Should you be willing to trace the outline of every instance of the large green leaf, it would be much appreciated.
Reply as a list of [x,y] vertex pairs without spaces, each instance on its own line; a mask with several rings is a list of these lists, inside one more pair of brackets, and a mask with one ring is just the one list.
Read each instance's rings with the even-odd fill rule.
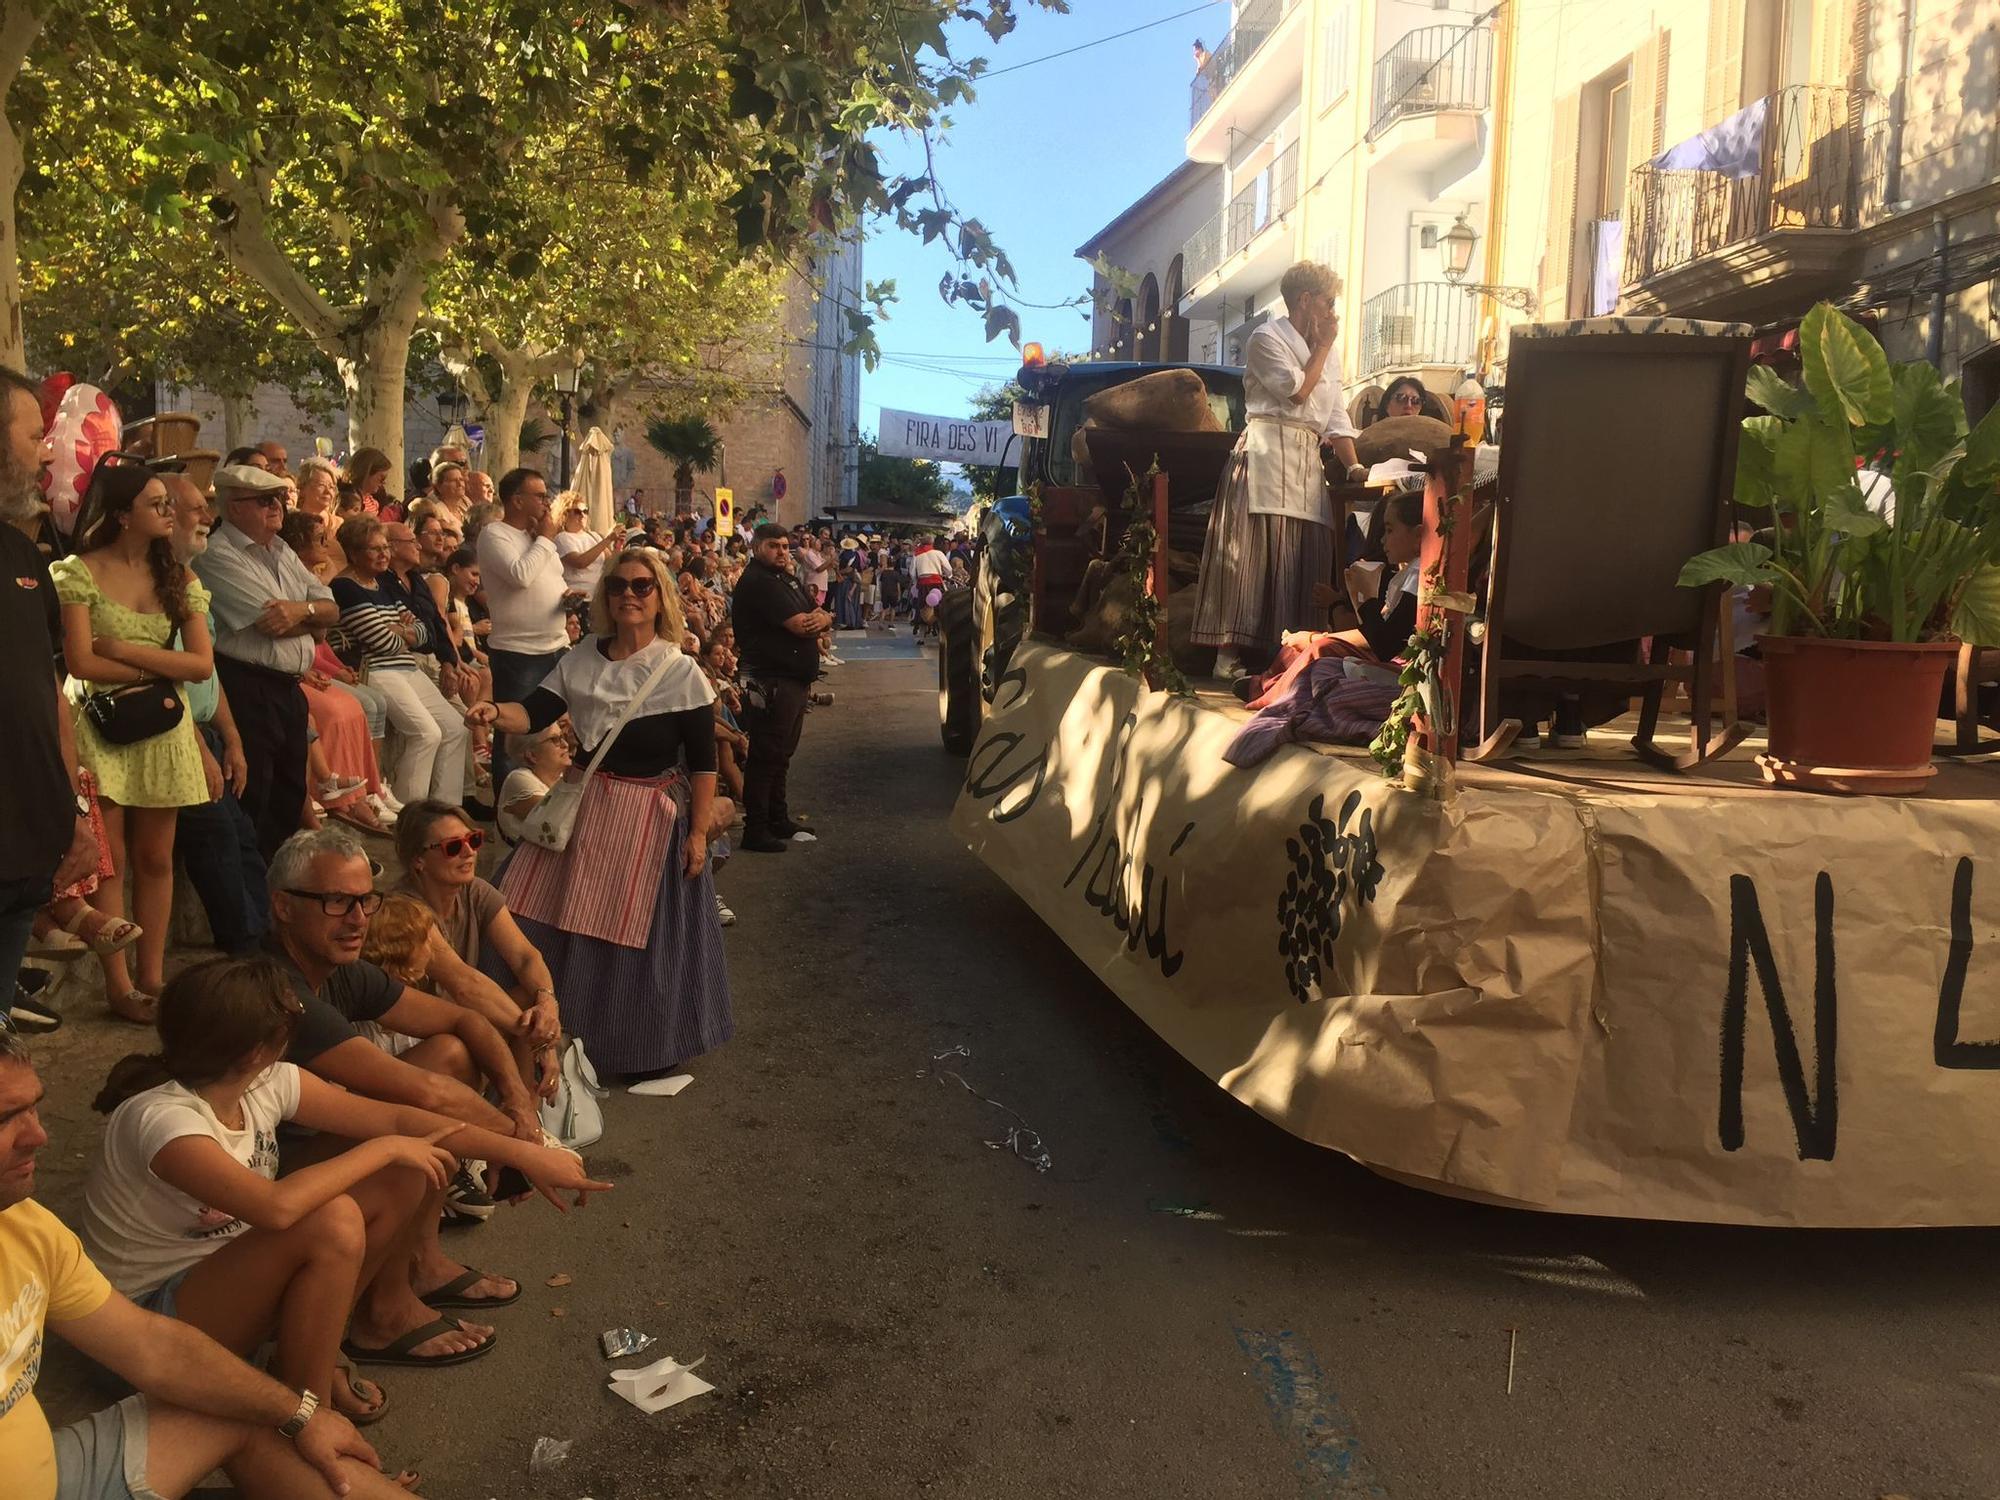
[[1951,621],[1951,630],[1962,640],[1981,647],[2000,647],[2000,567],[1990,563],[1983,565],[1973,574],[1959,599]]
[[1778,431],[1783,425],[1776,416],[1744,419],[1739,444],[1733,494],[1737,503],[1749,508],[1768,509],[1773,503],[1776,478],[1774,449]]
[[1738,541],[1696,555],[1685,564],[1677,580],[1679,587],[1698,588],[1720,581],[1749,587],[1770,582],[1778,575],[1771,565],[1773,555],[1771,549],[1759,543]]
[[1858,490],[1850,483],[1843,489],[1834,489],[1823,498],[1823,514],[1827,523],[1833,530],[1851,538],[1862,538],[1872,536],[1884,530],[1888,524],[1881,515],[1868,507]]
[[1964,434],[1965,421],[1962,401],[1956,391],[1943,385],[1934,366],[1919,362],[1896,366],[1892,373],[1892,413],[1899,472],[1927,470]]
[[1814,307],[1801,322],[1799,343],[1806,385],[1825,417],[1855,426],[1889,421],[1892,412],[1891,381],[1887,359],[1880,345],[1850,318],[1824,302]]
[[1978,425],[1966,435],[1964,458],[1961,462],[1958,477],[1965,482],[1981,486],[1990,486],[2000,481],[2000,404],[1989,409]]
[[1816,404],[1812,395],[1789,383],[1768,366],[1752,365],[1745,388],[1748,398],[1765,411],[1779,417],[1796,418],[1814,409]]
[[1774,439],[1774,475],[1780,508],[1803,507],[1853,485],[1854,462],[1850,431],[1844,424],[1817,412],[1781,426]]

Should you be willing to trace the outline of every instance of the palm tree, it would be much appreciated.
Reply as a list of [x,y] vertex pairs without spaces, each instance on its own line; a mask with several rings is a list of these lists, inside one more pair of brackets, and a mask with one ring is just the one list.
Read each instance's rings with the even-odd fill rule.
[[715,468],[721,442],[712,425],[700,414],[675,418],[655,418],[648,423],[646,437],[648,443],[673,463],[677,513],[691,513],[696,471]]

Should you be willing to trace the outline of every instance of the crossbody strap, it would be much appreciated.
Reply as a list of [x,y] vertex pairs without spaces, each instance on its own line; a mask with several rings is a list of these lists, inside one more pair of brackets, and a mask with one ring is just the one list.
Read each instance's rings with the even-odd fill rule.
[[585,778],[595,774],[636,707],[644,701],[672,663],[677,653],[670,648],[663,652],[662,658],[644,682],[618,713],[607,734],[593,754],[585,770]]

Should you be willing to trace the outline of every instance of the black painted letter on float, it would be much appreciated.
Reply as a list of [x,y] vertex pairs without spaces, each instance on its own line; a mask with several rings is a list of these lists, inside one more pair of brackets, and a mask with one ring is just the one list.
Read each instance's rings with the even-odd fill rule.
[[1970,913],[1973,867],[1971,858],[1961,858],[1956,866],[1952,894],[1948,958],[1939,993],[1934,1029],[1934,1063],[1940,1068],[1968,1070],[2000,1070],[2000,1042],[1963,1042],[1958,1039],[1961,1007],[1973,944]]
[[1785,999],[1753,882],[1745,875],[1731,876],[1730,963],[1721,1032],[1719,1140],[1725,1150],[1736,1151],[1746,1143],[1742,1101],[1749,973],[1753,959],[1770,1024],[1779,1082],[1795,1130],[1799,1160],[1832,1160],[1835,1154],[1838,1113],[1836,1073],[1837,1021],[1832,885],[1828,873],[1821,871],[1815,881],[1814,1086],[1809,1095],[1797,1037]]

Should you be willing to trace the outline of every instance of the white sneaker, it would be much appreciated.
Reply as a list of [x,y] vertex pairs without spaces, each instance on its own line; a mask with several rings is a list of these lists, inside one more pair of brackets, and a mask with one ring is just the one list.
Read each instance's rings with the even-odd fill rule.
[[718,893],[715,900],[716,913],[719,925],[725,927],[733,926],[737,920],[736,915],[726,904]]
[[813,843],[818,841],[816,835],[809,831],[800,829],[791,836],[791,843]]
[[323,805],[329,805],[342,800],[363,787],[365,783],[361,779],[331,776],[319,784],[315,794],[318,801]]
[[390,806],[384,796],[370,793],[364,800],[381,824],[386,828],[395,826],[397,813]]

